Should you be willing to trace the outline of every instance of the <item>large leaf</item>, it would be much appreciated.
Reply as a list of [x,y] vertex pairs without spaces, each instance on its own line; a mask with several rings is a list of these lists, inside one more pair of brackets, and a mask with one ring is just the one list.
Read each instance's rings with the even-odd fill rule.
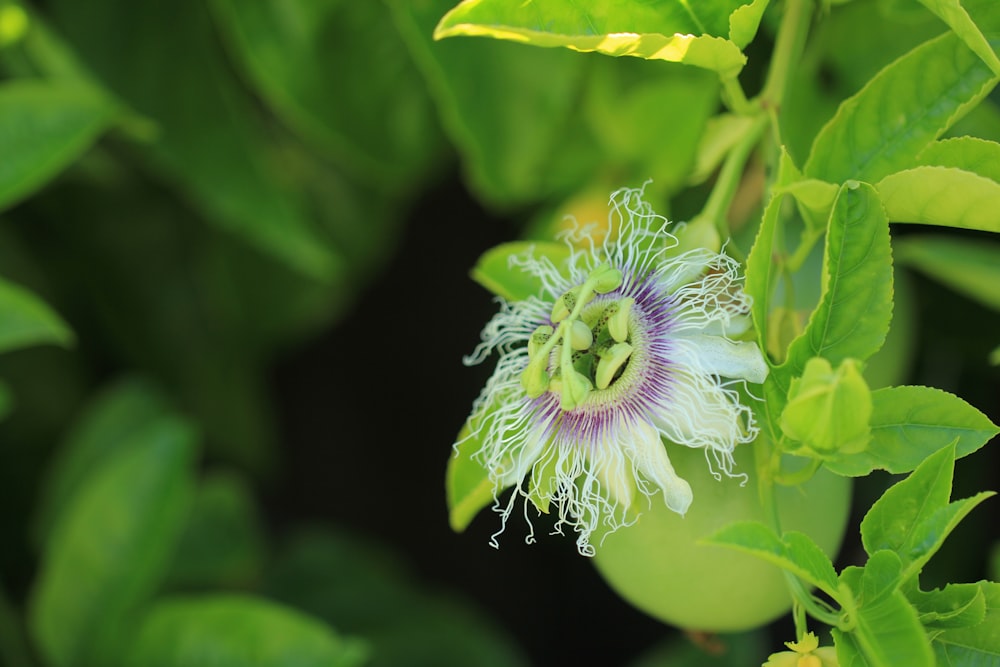
[[952,32],[924,43],[886,67],[855,95],[845,101],[816,138],[804,170],[806,175],[835,183],[856,179],[872,182],[913,165],[919,152],[942,134],[956,121],[990,92],[998,79],[987,65]]
[[[626,55],[685,63],[714,70],[725,76],[735,76],[747,60],[736,43],[730,40],[731,33],[730,16],[747,0],[703,0],[696,4],[678,0],[656,0],[652,2],[574,2],[570,0],[535,0],[526,7],[499,0],[466,0],[442,18],[435,32],[436,38],[464,35],[478,35],[523,42],[538,46],[565,47],[580,51],[595,51],[615,56]],[[741,15],[737,38],[746,42],[746,27],[756,28],[754,20],[744,21]]]
[[988,41],[979,28],[963,7],[960,0],[920,0],[921,3],[937,15],[952,28],[969,49],[976,53],[992,71],[995,75],[1000,76],[1000,60]]
[[430,38],[436,21],[453,3],[449,0],[429,0],[422,2],[389,0],[396,22],[435,99],[444,128],[464,159],[471,185],[487,201],[503,205],[537,199],[553,190],[579,183],[581,171],[589,172],[601,156],[587,153],[588,146],[578,144],[581,133],[577,101],[586,63],[577,55],[553,50],[527,49],[518,45],[484,40],[451,40],[437,44]]
[[0,278],[0,353],[32,345],[48,343],[66,346],[74,341],[74,334],[65,323],[49,306],[28,290]]
[[995,232],[1000,232],[1000,219],[994,214],[1000,205],[1000,183],[975,173],[951,167],[933,166],[920,166],[889,174],[875,185],[883,201],[889,219],[894,222],[918,223]]
[[58,0],[49,5],[54,24],[67,35],[88,67],[121,99],[157,124],[158,131],[144,152],[153,168],[197,205],[211,221],[313,279],[332,280],[343,260],[331,249],[308,216],[304,200],[287,184],[288,163],[273,157],[274,149],[250,100],[237,86],[222,55],[206,3],[195,0],[155,0],[139,3],[122,0],[96,0],[85,5],[71,0]]
[[910,472],[945,443],[956,440],[956,457],[963,457],[977,450],[1000,431],[986,416],[960,398],[938,389],[918,386],[900,386],[880,389],[872,392],[871,442],[865,451],[828,462],[826,466],[839,474],[861,477],[876,469],[883,469],[893,473]]
[[327,152],[370,181],[411,189],[432,172],[427,167],[442,147],[441,136],[427,92],[396,31],[385,28],[390,19],[388,8],[381,2],[345,2],[338,0],[245,3],[232,0],[217,0],[213,3],[221,30],[229,39],[234,56],[269,105],[306,140]]
[[364,644],[356,640],[342,638],[323,623],[304,614],[278,604],[254,597],[237,595],[214,595],[202,597],[179,598],[157,603],[144,620],[127,659],[122,663],[126,667],[185,667],[193,665],[210,665],[218,667],[352,667],[364,664],[368,651]]
[[45,547],[39,574],[30,598],[30,627],[43,656],[53,666],[105,664],[120,651],[132,612],[155,591],[163,576],[181,530],[192,490],[191,467],[194,439],[190,425],[173,418],[162,418],[149,421],[116,456],[91,473],[75,496],[74,502],[58,517]]
[[869,184],[849,183],[841,187],[831,214],[826,243],[824,286],[822,297],[803,332],[789,347],[787,360],[777,371],[786,377],[801,375],[806,360],[820,355],[838,366],[846,358],[865,360],[880,349],[888,332],[892,306],[892,268],[888,224],[878,196]]
[[114,115],[114,105],[95,88],[76,83],[24,80],[6,82],[0,88],[0,144],[3,148],[3,158],[0,162],[0,210],[7,208],[39,188],[82,154],[108,126]]
[[907,236],[896,243],[894,248],[897,261],[926,274],[962,294],[996,310],[1000,310],[1000,243],[985,239],[977,240],[939,236]]
[[975,173],[996,182],[1000,183],[1000,143],[970,136],[963,136],[937,141],[929,145],[918,155],[920,165],[951,167]]

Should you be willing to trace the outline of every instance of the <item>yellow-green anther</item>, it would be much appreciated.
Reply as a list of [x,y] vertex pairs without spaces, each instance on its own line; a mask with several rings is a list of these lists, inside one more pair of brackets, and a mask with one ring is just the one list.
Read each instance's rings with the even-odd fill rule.
[[579,406],[586,398],[592,390],[593,386],[589,379],[577,371],[574,370],[569,373],[564,373],[561,388],[561,396],[560,407],[564,410],[571,410]]
[[571,325],[568,334],[569,344],[573,350],[587,350],[593,342],[593,335],[590,329],[585,323],[580,320],[574,320]]
[[628,323],[632,306],[634,303],[634,299],[630,297],[626,297],[618,302],[618,309],[608,318],[608,330],[614,340],[620,343],[625,341],[628,336]]
[[556,323],[560,322],[570,316],[577,304],[580,287],[578,286],[568,291],[556,300],[552,310],[551,317],[552,322]]
[[632,346],[624,342],[619,342],[610,347],[609,349],[601,354],[597,367],[595,376],[596,386],[599,389],[606,389],[614,379],[616,374],[628,360],[633,351]]
[[525,391],[529,398],[536,398],[540,396],[548,389],[550,382],[550,378],[547,372],[548,358],[544,355],[539,355],[531,360],[528,365],[522,373],[520,378],[522,387]]
[[604,294],[618,288],[622,284],[623,278],[621,271],[612,267],[608,264],[604,263],[593,270],[588,278],[587,283],[591,285],[593,290],[600,294]]
[[533,332],[528,341],[528,351],[530,359],[534,359],[553,335],[554,330],[551,326],[545,325],[541,325]]

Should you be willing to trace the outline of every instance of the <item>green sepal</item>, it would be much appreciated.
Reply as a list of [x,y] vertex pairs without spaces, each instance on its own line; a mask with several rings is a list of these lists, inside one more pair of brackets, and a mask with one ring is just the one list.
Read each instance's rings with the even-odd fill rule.
[[537,258],[547,258],[557,267],[562,267],[570,255],[570,248],[565,244],[556,242],[534,241],[515,241],[499,245],[485,252],[479,259],[471,272],[471,277],[478,283],[492,293],[509,301],[521,301],[533,296],[541,296],[542,284],[540,278],[529,271],[511,264],[511,257],[531,255]]
[[468,421],[459,432],[453,454],[449,459],[446,471],[446,497],[451,528],[457,532],[463,532],[481,510],[494,501],[495,496],[500,493],[500,489],[495,490],[488,471],[474,456],[482,446],[481,441],[472,432]]

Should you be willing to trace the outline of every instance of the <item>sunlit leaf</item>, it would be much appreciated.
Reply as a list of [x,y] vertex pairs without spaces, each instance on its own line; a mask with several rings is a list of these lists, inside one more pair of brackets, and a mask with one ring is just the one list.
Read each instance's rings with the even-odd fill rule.
[[837,113],[816,137],[804,169],[805,175],[836,183],[854,179],[873,182],[913,165],[919,152],[940,136],[959,118],[989,93],[998,79],[975,53],[969,50],[955,34],[948,33],[921,45],[886,67],[856,94],[842,103]]
[[893,473],[909,472],[948,442],[957,440],[956,457],[960,458],[976,451],[1000,431],[987,417],[959,397],[934,388],[915,386],[901,386],[880,389],[872,392],[873,408],[871,423],[872,440],[864,452],[826,463],[827,467],[840,474],[855,476],[866,475],[874,469],[883,469]]
[[977,54],[996,76],[1000,76],[1000,60],[988,41],[963,7],[960,0],[919,0],[922,4],[936,14],[958,35],[968,48]]
[[986,239],[972,240],[942,236],[908,236],[897,241],[894,247],[897,261],[922,272],[964,295],[996,310],[1000,310],[1000,244]]
[[841,187],[831,214],[827,236],[823,295],[801,336],[790,344],[787,361],[777,370],[780,374],[791,377],[800,375],[807,360],[820,355],[837,365],[847,358],[865,360],[880,349],[888,332],[891,316],[893,279],[888,224],[878,196],[868,184],[849,183]]
[[155,605],[143,622],[125,664],[129,667],[182,667],[209,663],[215,667],[356,667],[364,664],[369,651],[362,641],[341,637],[323,623],[302,613],[267,600],[243,595],[209,595],[211,596],[169,599]]
[[169,417],[150,421],[135,432],[129,444],[87,477],[74,497],[74,503],[59,515],[45,546],[40,570],[30,598],[30,628],[47,663],[59,667],[84,664],[106,664],[122,649],[135,608],[154,593],[162,579],[180,533],[191,496],[194,435],[189,424]]
[[919,223],[996,232],[1000,232],[1000,219],[994,213],[1000,206],[1000,183],[972,172],[950,167],[932,166],[921,166],[889,174],[875,185],[881,197],[889,219],[894,222]]
[[984,594],[986,611],[985,618],[981,623],[968,627],[948,629],[934,636],[933,647],[939,665],[981,665],[994,667],[1000,663],[1000,583],[983,581],[978,584]]
[[6,81],[0,87],[0,144],[3,148],[3,158],[0,162],[0,210],[7,208],[41,187],[86,151],[108,126],[114,116],[115,106],[109,99],[94,88],[73,82],[47,82],[35,80]]
[[921,165],[951,167],[971,172],[1000,183],[1000,143],[970,136],[962,136],[933,142],[919,154],[918,160]]
[[705,543],[732,548],[752,554],[781,567],[833,597],[837,597],[837,577],[829,557],[806,534],[793,531],[787,532],[780,538],[765,525],[754,522],[739,522],[728,525],[711,536]]
[[70,345],[75,339],[73,333],[62,319],[46,304],[31,292],[24,288],[0,278],[0,353],[32,345],[45,344]]
[[[594,51],[615,56],[627,55],[689,64],[713,70],[727,77],[735,76],[747,60],[736,43],[730,41],[730,15],[745,4],[745,0],[704,0],[696,5],[678,0],[659,0],[649,3],[625,3],[573,2],[569,0],[541,0],[531,3],[531,12],[501,0],[466,0],[444,16],[435,31],[435,38],[458,36],[484,36],[549,47],[566,47],[579,51]],[[737,31],[741,40],[746,40],[752,21],[752,9],[738,19]]]

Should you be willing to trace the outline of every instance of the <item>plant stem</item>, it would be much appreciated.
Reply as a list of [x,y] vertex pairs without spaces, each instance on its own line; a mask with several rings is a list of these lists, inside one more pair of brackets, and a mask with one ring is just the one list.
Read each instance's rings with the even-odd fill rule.
[[785,12],[778,29],[775,46],[765,85],[759,97],[763,106],[775,109],[779,109],[783,101],[790,73],[800,60],[809,26],[812,20],[813,0],[786,0]]

